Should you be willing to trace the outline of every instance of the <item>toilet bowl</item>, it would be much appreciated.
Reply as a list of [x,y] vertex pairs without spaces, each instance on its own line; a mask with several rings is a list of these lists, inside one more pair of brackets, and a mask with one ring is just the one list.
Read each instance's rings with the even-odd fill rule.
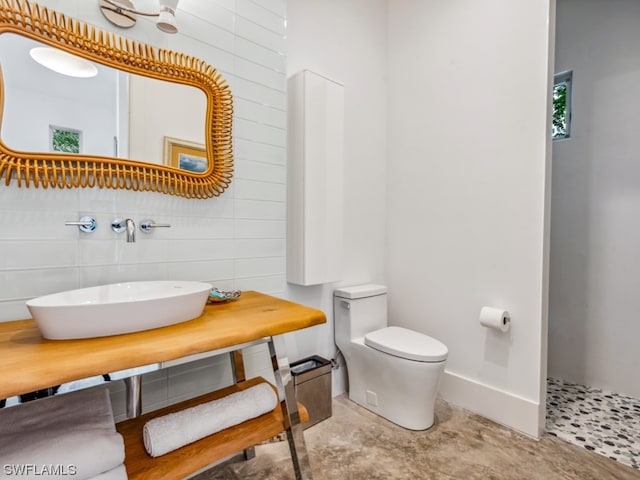
[[349,398],[365,408],[407,429],[422,430],[429,428],[434,423],[434,407],[440,379],[445,367],[448,351],[444,344],[426,335],[408,329],[387,324],[387,299],[386,286],[368,284],[342,288],[334,291],[335,342],[345,359],[348,374]]

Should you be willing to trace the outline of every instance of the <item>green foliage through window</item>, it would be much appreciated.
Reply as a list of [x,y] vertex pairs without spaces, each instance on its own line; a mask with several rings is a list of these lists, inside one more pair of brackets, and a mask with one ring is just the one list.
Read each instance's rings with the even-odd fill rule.
[[73,153],[80,153],[80,131],[66,130],[53,127],[51,129],[51,143],[52,151],[56,152]]
[[571,114],[571,91],[572,71],[556,74],[554,78],[553,97],[552,139],[557,139],[570,138]]

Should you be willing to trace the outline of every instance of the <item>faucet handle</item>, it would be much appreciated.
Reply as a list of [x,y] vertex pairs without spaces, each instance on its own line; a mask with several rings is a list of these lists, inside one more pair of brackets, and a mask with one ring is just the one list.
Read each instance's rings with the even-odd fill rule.
[[145,219],[147,220],[142,220],[140,224],[140,228],[143,232],[147,233],[151,232],[153,228],[168,228],[172,226],[169,224],[162,224],[156,223],[152,220]]
[[65,226],[78,226],[79,230],[88,233],[93,232],[97,228],[97,224],[96,220],[92,217],[88,216],[83,216],[77,221],[65,221]]
[[117,233],[121,233],[126,230],[126,225],[125,220],[118,218],[117,218],[112,221],[111,226],[112,230]]

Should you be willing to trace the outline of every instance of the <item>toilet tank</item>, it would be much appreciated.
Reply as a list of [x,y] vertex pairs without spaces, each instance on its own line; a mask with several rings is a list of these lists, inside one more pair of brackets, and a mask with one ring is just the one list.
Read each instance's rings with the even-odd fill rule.
[[386,286],[368,284],[341,288],[334,291],[334,307],[336,340],[339,346],[340,342],[361,337],[370,332],[387,326],[387,301]]

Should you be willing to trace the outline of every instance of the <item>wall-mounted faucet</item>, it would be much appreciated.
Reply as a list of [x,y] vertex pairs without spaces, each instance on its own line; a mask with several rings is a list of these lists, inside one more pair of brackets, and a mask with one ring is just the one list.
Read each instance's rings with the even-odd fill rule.
[[135,234],[135,224],[133,220],[129,218],[124,220],[120,219],[114,219],[111,225],[113,232],[120,233],[126,230],[126,239],[127,243],[134,243],[136,239]]

